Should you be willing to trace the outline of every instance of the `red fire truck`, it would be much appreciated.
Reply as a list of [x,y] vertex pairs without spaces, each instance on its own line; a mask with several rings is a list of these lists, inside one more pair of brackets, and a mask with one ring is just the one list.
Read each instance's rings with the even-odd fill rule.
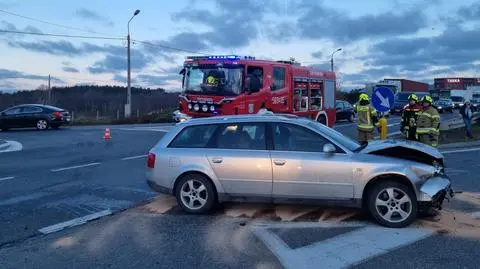
[[332,127],[336,120],[335,97],[336,76],[334,72],[322,71],[303,66],[294,61],[281,61],[259,60],[249,56],[224,55],[222,56],[195,56],[187,57],[181,72],[183,76],[182,85],[183,91],[179,98],[179,111],[174,112],[176,119],[196,117],[204,117],[220,115],[251,114],[257,113],[262,108],[277,113],[288,113],[310,118]]

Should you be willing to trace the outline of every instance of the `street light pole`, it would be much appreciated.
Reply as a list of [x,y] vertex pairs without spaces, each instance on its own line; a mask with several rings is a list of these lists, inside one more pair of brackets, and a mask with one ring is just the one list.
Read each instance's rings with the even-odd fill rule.
[[335,53],[341,51],[342,49],[343,48],[339,48],[331,54],[331,62],[330,60],[331,64],[331,71],[334,72],[334,66],[333,57]]
[[140,13],[140,10],[136,9],[134,13],[130,20],[128,21],[127,26],[127,103],[125,107],[125,116],[126,118],[131,116],[131,64],[131,43],[129,25],[133,18]]

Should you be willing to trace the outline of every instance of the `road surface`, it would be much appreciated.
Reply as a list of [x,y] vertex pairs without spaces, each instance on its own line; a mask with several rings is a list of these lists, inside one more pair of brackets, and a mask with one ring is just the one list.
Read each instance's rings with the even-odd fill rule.
[[[461,192],[436,219],[422,218],[409,229],[394,230],[379,228],[357,212],[328,209],[319,209],[258,205],[226,205],[214,214],[205,216],[189,216],[180,212],[171,198],[158,196],[147,187],[144,177],[146,152],[169,130],[168,124],[144,126],[111,126],[112,141],[102,140],[104,126],[74,127],[51,131],[14,130],[0,133],[0,140],[15,140],[22,144],[22,151],[0,153],[0,268],[85,268],[182,268],[187,267],[212,268],[320,268],[302,262],[318,260],[335,268],[350,266],[354,268],[446,268],[476,268],[476,257],[480,256],[480,227],[471,214],[480,210],[480,183],[478,151],[449,149],[446,154],[446,162],[456,190]],[[350,137],[356,137],[355,124],[338,123],[336,129]],[[390,117],[389,133],[399,129],[399,117]],[[100,220],[83,224],[86,220],[103,216]],[[254,215],[254,218],[240,218],[244,215]],[[296,223],[282,221],[296,218]]]

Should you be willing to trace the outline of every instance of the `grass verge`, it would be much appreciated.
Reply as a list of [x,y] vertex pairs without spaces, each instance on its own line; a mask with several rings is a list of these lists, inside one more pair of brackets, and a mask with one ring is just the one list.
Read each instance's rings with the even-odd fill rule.
[[441,132],[440,137],[440,144],[448,144],[453,143],[466,142],[480,139],[480,124],[476,123],[472,124],[472,129],[474,138],[472,139],[466,138],[466,132],[465,128],[460,128]]

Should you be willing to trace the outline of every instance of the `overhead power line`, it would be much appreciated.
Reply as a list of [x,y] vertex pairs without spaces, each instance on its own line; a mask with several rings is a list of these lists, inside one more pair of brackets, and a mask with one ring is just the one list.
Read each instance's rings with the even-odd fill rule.
[[116,37],[110,37],[94,36],[74,35],[53,34],[49,33],[29,32],[21,31],[14,31],[10,30],[0,29],[0,33],[6,33],[21,34],[30,35],[47,36],[58,37],[75,38],[94,39],[113,40],[123,40],[126,38]]
[[210,54],[208,54],[200,52],[192,51],[179,48],[158,44],[153,43],[146,41],[134,40],[132,39],[133,42],[135,42],[146,45],[150,46],[157,47],[165,49],[173,50],[183,52],[195,54],[208,55]]
[[4,10],[0,9],[0,12],[6,14],[22,18],[33,21],[39,22],[50,25],[66,29],[80,31],[85,32],[102,35],[106,35],[112,37],[120,37],[118,36],[113,36],[109,34],[101,33],[93,31],[83,29],[69,26],[58,24],[30,17],[18,14]]

